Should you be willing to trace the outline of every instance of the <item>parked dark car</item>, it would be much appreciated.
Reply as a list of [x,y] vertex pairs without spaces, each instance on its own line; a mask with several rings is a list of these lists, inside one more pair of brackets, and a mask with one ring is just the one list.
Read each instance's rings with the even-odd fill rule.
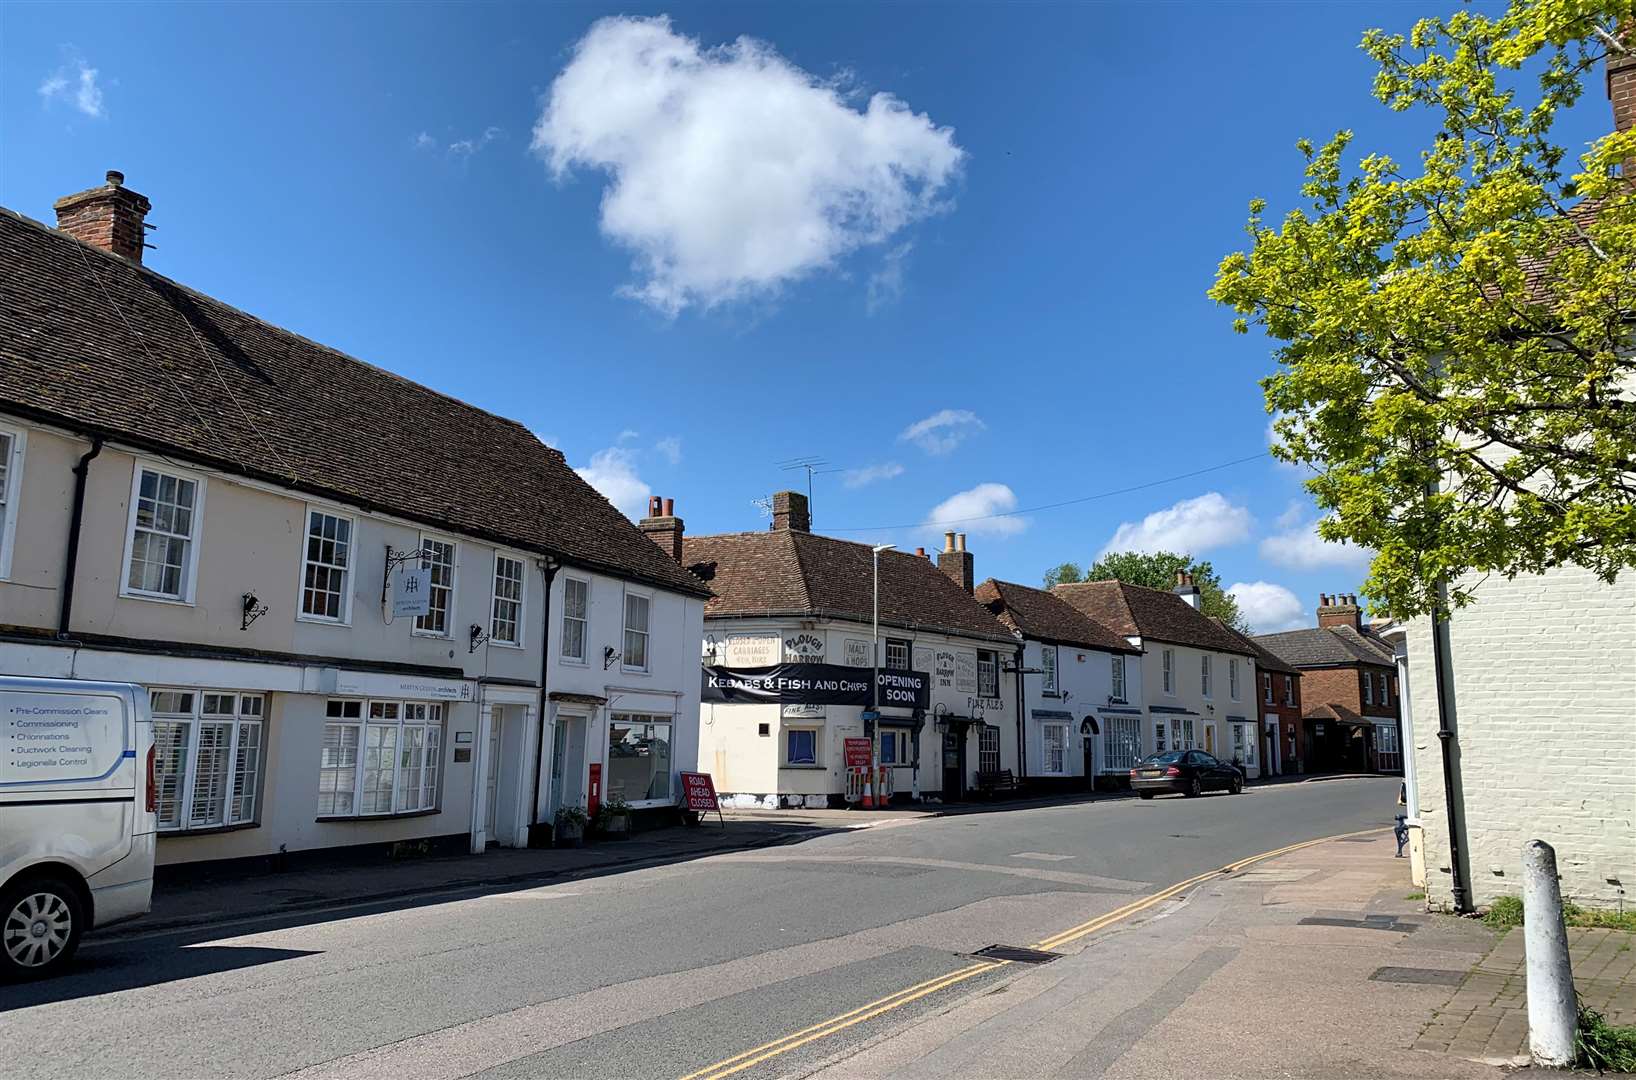
[[1233,795],[1242,791],[1244,776],[1239,768],[1201,750],[1178,750],[1152,755],[1141,760],[1130,772],[1131,787],[1143,799],[1150,799],[1161,792],[1180,793],[1189,797],[1197,796],[1208,790],[1224,790]]

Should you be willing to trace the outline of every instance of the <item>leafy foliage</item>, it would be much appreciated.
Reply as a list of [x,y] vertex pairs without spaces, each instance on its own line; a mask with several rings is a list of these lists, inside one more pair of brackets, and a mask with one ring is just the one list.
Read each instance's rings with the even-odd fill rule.
[[1116,580],[1152,588],[1168,590],[1174,586],[1177,570],[1186,570],[1192,574],[1195,584],[1200,590],[1200,609],[1204,614],[1218,618],[1234,629],[1248,633],[1248,626],[1239,610],[1236,600],[1223,589],[1219,575],[1208,561],[1194,561],[1190,555],[1165,552],[1152,553],[1114,552],[1103,556],[1092,565],[1082,579],[1087,581]]
[[1497,17],[1466,7],[1445,19],[1421,19],[1407,35],[1370,30],[1361,46],[1378,65],[1374,95],[1392,111],[1426,110],[1440,127],[1414,169],[1376,153],[1347,164],[1351,132],[1342,130],[1320,148],[1303,139],[1305,205],[1269,225],[1262,199],[1250,206],[1250,250],[1225,257],[1209,295],[1236,311],[1235,330],[1257,326],[1275,341],[1279,370],[1263,382],[1267,407],[1275,416],[1275,456],[1316,470],[1308,485],[1325,514],[1319,534],[1377,550],[1364,590],[1376,609],[1404,618],[1438,609],[1442,582],[1455,606],[1469,603],[1483,575],[1534,573],[1559,565],[1583,566],[1609,581],[1636,562],[1636,370],[1628,340],[1636,306],[1636,202],[1615,166],[1636,157],[1636,129],[1596,140],[1572,171],[1550,132],[1561,111],[1577,102],[1607,55],[1633,62],[1613,32],[1632,15],[1636,0],[1515,0]]
[[1057,584],[1063,584],[1074,583],[1086,580],[1083,572],[1078,564],[1073,562],[1065,562],[1049,570],[1044,576],[1044,587],[1048,589]]

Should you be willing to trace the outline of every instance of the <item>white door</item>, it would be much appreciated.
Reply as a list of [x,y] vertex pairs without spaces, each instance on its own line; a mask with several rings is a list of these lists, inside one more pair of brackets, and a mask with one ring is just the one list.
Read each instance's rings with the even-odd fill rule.
[[486,798],[485,833],[488,843],[496,843],[496,829],[501,750],[505,710],[496,706],[491,710],[492,716],[486,754],[486,770],[485,793]]

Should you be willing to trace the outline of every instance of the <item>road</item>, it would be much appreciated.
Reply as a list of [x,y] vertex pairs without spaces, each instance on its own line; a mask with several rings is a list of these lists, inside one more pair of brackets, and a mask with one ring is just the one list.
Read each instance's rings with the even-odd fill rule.
[[438,903],[361,908],[218,930],[144,934],[87,942],[78,971],[49,983],[0,988],[0,1044],[7,1078],[368,1077],[759,1077],[807,1073],[975,993],[1000,991],[1027,965],[974,962],[971,953],[993,944],[1072,946],[1074,964],[1115,976],[1114,954],[1090,948],[1096,934],[1063,935],[1224,864],[1306,840],[1391,824],[1397,780],[1373,779],[1276,786],[1198,799],[1117,800],[926,819],[825,836],[794,845]]

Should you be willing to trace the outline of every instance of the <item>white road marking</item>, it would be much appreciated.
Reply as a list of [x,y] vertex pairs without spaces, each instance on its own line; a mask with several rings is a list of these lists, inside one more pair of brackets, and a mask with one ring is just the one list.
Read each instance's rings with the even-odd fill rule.
[[1051,862],[1062,861],[1077,858],[1073,855],[1037,852],[1019,852],[1009,857]]

